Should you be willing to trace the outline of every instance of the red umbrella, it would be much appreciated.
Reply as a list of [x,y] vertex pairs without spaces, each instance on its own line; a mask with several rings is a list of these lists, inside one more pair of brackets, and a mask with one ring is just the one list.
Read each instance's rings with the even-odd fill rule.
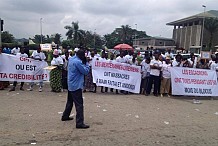
[[131,45],[125,44],[119,44],[115,46],[114,49],[119,50],[133,50],[133,47],[129,46]]

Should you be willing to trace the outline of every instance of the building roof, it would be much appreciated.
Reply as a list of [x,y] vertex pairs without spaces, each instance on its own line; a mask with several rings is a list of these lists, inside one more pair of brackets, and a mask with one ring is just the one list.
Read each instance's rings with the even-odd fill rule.
[[151,37],[139,38],[135,40],[149,40],[153,39],[164,40],[174,40],[172,38],[168,38],[157,36],[153,36],[155,37]]
[[177,25],[189,22],[189,21],[193,21],[191,22],[201,19],[205,18],[203,17],[210,18],[218,18],[218,10],[209,10],[211,11],[206,11],[204,15],[204,12],[198,14],[188,17],[181,19],[171,22],[167,23],[167,25]]

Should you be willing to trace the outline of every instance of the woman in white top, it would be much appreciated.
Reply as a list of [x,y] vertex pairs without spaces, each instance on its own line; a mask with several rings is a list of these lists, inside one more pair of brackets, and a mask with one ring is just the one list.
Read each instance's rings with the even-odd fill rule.
[[161,87],[160,94],[161,92],[161,96],[162,98],[164,93],[165,95],[165,92],[168,96],[169,97],[170,97],[169,93],[170,95],[171,78],[171,74],[170,70],[172,66],[171,62],[171,58],[170,57],[166,57],[166,61],[163,62],[162,69],[162,78]]
[[62,72],[63,64],[63,60],[59,55],[59,53],[57,49],[55,49],[53,53],[53,60],[51,61],[51,65],[54,66],[56,66],[56,69],[55,67],[52,71],[51,69],[50,76],[50,85],[53,92],[61,92],[62,86]]

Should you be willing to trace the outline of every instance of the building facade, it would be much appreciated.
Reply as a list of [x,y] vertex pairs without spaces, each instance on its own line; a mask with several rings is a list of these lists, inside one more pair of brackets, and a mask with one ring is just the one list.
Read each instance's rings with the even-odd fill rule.
[[[208,30],[205,29],[202,29],[203,24],[203,20],[206,18],[218,18],[218,11],[214,10],[211,10],[204,13],[202,13],[185,18],[181,19],[168,23],[166,24],[174,26],[173,32],[173,36],[172,37],[175,41],[176,45],[178,49],[184,49],[193,52],[199,53],[201,46],[202,36],[202,32],[203,34],[203,47],[208,47],[209,42],[210,38],[210,34]],[[218,45],[218,32],[215,32],[214,34],[214,38],[212,41],[213,47],[217,45]]]
[[134,48],[138,48],[142,50],[147,50],[148,48],[157,49],[173,49],[177,46],[175,46],[175,41],[173,39],[160,37],[145,37],[147,38],[143,38],[135,39],[133,41],[133,46]]

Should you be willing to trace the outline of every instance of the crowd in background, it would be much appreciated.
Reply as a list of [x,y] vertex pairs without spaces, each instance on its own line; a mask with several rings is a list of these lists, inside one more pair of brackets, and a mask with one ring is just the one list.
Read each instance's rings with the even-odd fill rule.
[[[81,49],[85,50],[86,62],[90,65],[90,70],[88,75],[84,76],[85,80],[83,93],[89,91],[95,93],[97,92],[97,86],[93,83],[92,72],[92,62],[96,60],[109,60],[115,62],[124,63],[137,66],[141,66],[141,77],[140,94],[143,94],[147,96],[152,92],[154,96],[171,96],[171,67],[183,67],[205,69],[209,69],[214,70],[218,73],[218,54],[211,55],[211,59],[203,59],[199,56],[195,56],[194,53],[191,53],[189,58],[184,58],[180,53],[174,55],[169,48],[166,52],[161,52],[157,50],[152,52],[145,51],[144,57],[140,60],[139,54],[131,50],[130,51],[124,50],[119,52],[119,54],[114,54],[103,49],[99,53],[96,49],[92,50],[81,48],[75,48],[73,53],[67,50],[63,54],[57,49],[53,49],[53,58],[51,61],[51,65],[56,67],[50,71],[50,81],[51,91],[56,92],[60,92],[68,89],[67,78],[68,80],[68,64],[69,58],[74,56]],[[39,61],[46,61],[46,55],[42,52],[40,47],[36,50],[30,55],[28,50],[23,47],[16,47],[11,50],[7,48],[0,49],[2,53],[12,54],[21,57],[29,57]],[[105,92],[116,92],[116,94],[128,94],[129,92],[110,89],[109,91],[107,87],[100,87],[102,93]],[[3,89],[9,85],[9,82],[4,82],[0,81],[0,89]],[[15,80],[12,87],[9,91],[15,91],[17,83]],[[39,81],[39,92],[41,92],[43,85],[43,81]],[[31,82],[28,90],[31,91],[33,90],[33,86],[35,83]],[[25,84],[22,82],[19,90],[24,90],[23,85]]]

